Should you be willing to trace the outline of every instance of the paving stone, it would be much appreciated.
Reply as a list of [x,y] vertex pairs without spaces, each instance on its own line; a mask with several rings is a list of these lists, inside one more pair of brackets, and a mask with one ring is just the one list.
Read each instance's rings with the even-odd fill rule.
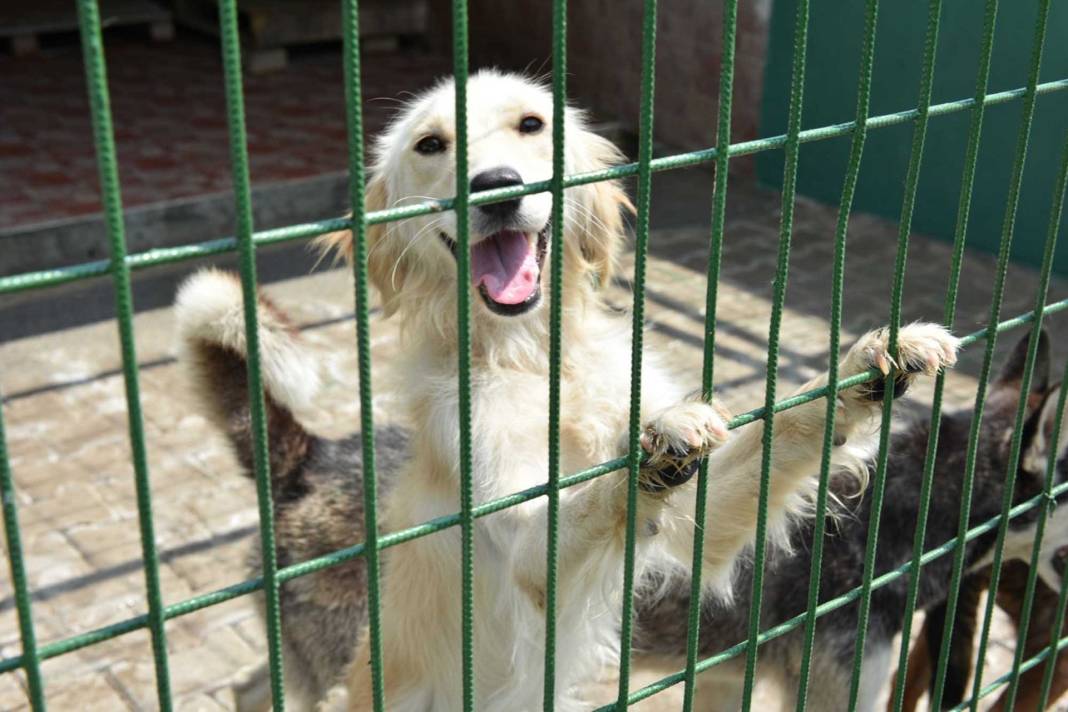
[[[179,33],[167,46],[167,61],[160,62],[157,48],[134,37],[108,37],[109,77],[124,203],[128,206],[231,190],[229,171],[219,157],[227,151],[225,107],[217,47],[201,38]],[[8,56],[0,57],[0,72],[6,80],[0,90],[0,102],[18,109],[5,113],[5,133],[0,144],[0,225],[9,226],[99,212],[100,206],[80,51],[77,42],[53,47],[28,62]],[[341,68],[336,54],[318,52],[296,56],[281,71],[247,77],[245,84],[252,181],[259,183],[317,175],[346,168],[345,129]],[[427,85],[450,68],[447,56],[393,53],[375,56],[365,81],[365,124],[376,133],[393,112],[392,103],[374,100]]]
[[2,709],[21,712],[30,708],[22,672],[0,676],[0,700],[4,704]]
[[50,678],[46,676],[46,689],[47,701],[50,709],[63,710],[81,709],[86,710],[128,710],[132,709],[123,695],[112,686],[106,675],[99,673],[81,676],[62,685],[53,684]]

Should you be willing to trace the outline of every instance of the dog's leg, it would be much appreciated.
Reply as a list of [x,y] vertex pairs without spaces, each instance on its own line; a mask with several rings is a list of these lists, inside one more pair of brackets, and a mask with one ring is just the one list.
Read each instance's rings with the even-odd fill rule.
[[[725,584],[737,555],[753,541],[759,496],[764,425],[763,420],[746,426],[710,455],[708,495],[704,544],[704,565],[710,581]],[[813,483],[819,467],[825,425],[826,405],[821,398],[776,414],[771,453],[771,474],[768,506],[770,531],[785,534],[785,516],[801,504],[797,494]],[[939,325],[919,323],[901,327],[898,342],[898,367],[894,394],[901,395],[917,372],[931,375],[955,363],[959,341]],[[835,436],[840,443],[848,439],[860,424],[877,415],[883,395],[883,381],[877,380],[839,393]],[[844,379],[877,368],[887,373],[892,362],[888,349],[888,332],[884,328],[864,335],[841,360],[840,379]],[[687,563],[692,559],[692,527],[686,527],[683,517],[673,518],[665,539],[676,557]],[[695,488],[685,486],[671,495],[681,514],[693,513]],[[803,385],[802,392],[827,386],[826,374]]]
[[[583,573],[604,564],[618,571],[624,547],[624,535],[627,516],[627,489],[621,475],[598,477],[579,487],[561,493],[559,516],[558,563],[561,599],[565,599],[572,587],[585,591],[590,589]],[[546,570],[546,502],[540,498],[500,513],[487,525],[508,542],[513,571],[520,588],[540,611],[544,611]],[[666,455],[647,458],[640,470],[638,505],[636,517],[640,547],[650,542],[660,529],[660,514],[672,489],[686,482],[689,477],[678,461]],[[719,417],[716,432],[702,434],[710,449],[726,431]],[[674,430],[657,431],[657,438],[669,433],[673,441],[678,432]]]
[[703,712],[737,712],[741,709],[744,689],[744,679],[737,666],[728,664],[715,667],[697,676],[696,681],[697,686],[695,692],[695,708]]
[[268,664],[264,662],[258,666],[250,667],[241,671],[232,686],[236,712],[268,712],[271,708],[271,695],[269,671]]
[[[918,709],[921,700],[927,691],[933,668],[931,657],[930,647],[927,642],[927,636],[931,621],[925,618],[923,626],[908,656],[905,683],[902,693],[903,698],[901,712],[914,712]],[[887,712],[895,712],[894,697],[892,693],[887,703]]]
[[858,703],[856,709],[860,712],[876,712],[877,702],[880,691],[887,679],[891,666],[892,649],[889,643],[884,644],[868,645],[864,657],[858,694]]

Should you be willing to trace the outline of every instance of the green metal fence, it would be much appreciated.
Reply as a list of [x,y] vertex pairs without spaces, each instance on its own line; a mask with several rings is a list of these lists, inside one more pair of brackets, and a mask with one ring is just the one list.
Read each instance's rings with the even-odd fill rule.
[[[1013,507],[1011,492],[1020,450],[1024,412],[1021,398],[1001,515],[972,528],[967,527],[979,427],[997,338],[1003,331],[1027,326],[1031,334],[1023,390],[1028,388],[1043,317],[1068,308],[1068,299],[1047,303],[1047,291],[1068,178],[1068,129],[1053,196],[1040,280],[1032,312],[1001,321],[1001,304],[1034,107],[1041,95],[1068,90],[1068,78],[1038,82],[1051,0],[1040,0],[1033,41],[1031,68],[1024,87],[996,93],[986,91],[999,0],[986,0],[974,97],[931,105],[942,1],[930,0],[918,106],[887,115],[868,116],[879,1],[867,0],[855,121],[801,130],[809,0],[797,5],[787,134],[732,144],[730,126],[738,0],[725,0],[716,147],[653,159],[652,152],[657,2],[645,0],[641,41],[642,68],[638,162],[592,173],[565,176],[563,108],[566,91],[566,0],[553,1],[553,178],[547,181],[470,195],[466,181],[458,180],[456,198],[366,213],[357,0],[342,0],[345,81],[353,216],[255,232],[252,220],[236,0],[219,1],[237,227],[236,236],[180,247],[127,255],[99,13],[96,0],[77,0],[111,258],[103,261],[0,278],[0,294],[40,289],[107,274],[114,282],[147,591],[146,614],[44,645],[37,642],[21,544],[13,479],[0,416],[0,496],[23,653],[0,661],[0,673],[24,670],[32,709],[46,710],[41,662],[145,627],[151,632],[160,709],[172,709],[166,638],[168,620],[260,590],[265,591],[269,658],[275,709],[285,708],[278,592],[281,583],[363,555],[368,561],[374,709],[387,709],[381,672],[379,561],[381,550],[458,525],[462,532],[463,709],[475,710],[472,587],[472,534],[476,519],[537,497],[548,498],[548,556],[545,709],[553,708],[557,526],[560,491],[624,468],[629,473],[624,600],[618,701],[601,709],[621,709],[679,683],[685,684],[684,710],[693,708],[695,674],[735,656],[746,655],[745,710],[749,710],[760,643],[803,626],[805,644],[797,709],[805,709],[814,634],[820,616],[858,600],[861,605],[849,709],[855,708],[871,592],[904,575],[910,583],[893,705],[901,709],[908,640],[922,565],[952,553],[954,566],[946,625],[950,627],[965,559],[962,543],[996,530],[994,590],[1009,520],[1037,508],[1039,542],[1053,498],[1067,490],[1048,483],[1044,494]],[[861,587],[819,605],[819,576],[812,576],[806,612],[768,630],[758,630],[774,414],[823,397],[827,405],[812,571],[820,569],[836,392],[882,376],[876,371],[840,380],[835,356],[839,348],[847,224],[868,131],[911,122],[913,133],[890,304],[891,352],[899,331],[908,239],[929,120],[964,111],[971,118],[960,190],[952,265],[946,292],[944,323],[952,328],[972,190],[986,107],[1020,100],[1021,120],[1008,188],[996,278],[987,327],[964,338],[965,347],[986,343],[966,468],[958,536],[929,551],[923,550],[937,433],[929,439],[912,562],[876,577],[874,569],[879,513],[884,490],[892,397],[885,401],[876,472],[871,491],[873,514]],[[705,397],[712,395],[718,279],[727,199],[727,173],[731,157],[781,149],[786,153],[781,228],[773,294],[764,406],[733,418],[730,428],[764,420],[763,460],[749,639],[711,658],[698,660],[698,608],[690,606],[686,669],[629,693],[633,591],[643,310],[652,172],[714,162],[719,177],[713,194],[702,385]],[[263,551],[263,576],[166,606],[162,604],[132,322],[130,271],[237,250],[244,294],[255,468]],[[255,306],[256,247],[307,238],[349,227],[355,234],[356,333],[359,369],[366,515],[365,542],[306,562],[279,568],[275,558],[264,406],[259,360]],[[457,214],[461,476],[459,511],[401,531],[377,534],[366,236],[368,226],[442,210]],[[545,484],[476,505],[472,499],[471,470],[468,207],[544,191],[553,195],[551,295],[549,470]],[[634,287],[630,443],[628,455],[577,473],[561,474],[559,456],[562,236],[563,194],[567,187],[635,175],[638,183]],[[787,281],[800,144],[848,135],[852,137],[835,235],[828,386],[777,401],[779,334]],[[1043,692],[1048,696],[1056,656],[1068,643],[1060,634],[1068,593],[1068,575],[1061,587],[1057,624],[1044,651],[1025,661],[1019,646],[1010,672],[986,684],[978,664],[970,698],[957,709],[976,709],[981,698],[1006,685],[1013,696],[1020,673],[1044,664]],[[468,75],[466,1],[453,0],[457,133],[457,175],[467,175],[466,82]],[[701,463],[696,521],[703,526],[708,463]],[[693,600],[697,602],[701,575],[701,537],[695,537]],[[938,659],[935,709],[941,697],[948,656],[944,647]],[[978,659],[987,647],[994,597],[985,608]],[[944,381],[937,378],[931,419],[939,418]],[[1026,596],[1023,637],[1036,581],[1033,565]],[[1062,391],[1057,420],[1063,416],[1066,394]]]

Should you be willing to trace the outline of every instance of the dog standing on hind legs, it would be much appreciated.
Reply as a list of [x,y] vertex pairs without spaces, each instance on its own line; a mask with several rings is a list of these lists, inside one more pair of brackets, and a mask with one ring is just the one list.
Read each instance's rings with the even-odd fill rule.
[[[545,193],[471,208],[472,480],[476,504],[541,484],[547,473],[548,313],[543,300],[551,198]],[[455,215],[442,213],[368,229],[368,270],[386,313],[402,322],[401,398],[408,408],[413,435],[402,464],[384,480],[382,530],[393,531],[457,512],[459,486]],[[644,458],[637,509],[639,572],[690,565],[692,554],[696,461],[708,455],[711,480],[704,542],[705,568],[712,586],[727,591],[736,560],[754,537],[762,453],[762,422],[728,434],[721,409],[695,399],[647,353],[643,358],[642,409]],[[626,452],[631,346],[629,321],[603,306],[598,288],[610,279],[625,238],[620,212],[630,204],[618,183],[602,182],[567,189],[563,230],[564,269],[560,452],[563,472],[574,472],[617,457]],[[475,693],[479,709],[523,712],[543,706],[546,502],[538,498],[479,519],[475,526]],[[461,708],[459,530],[453,527],[383,551],[382,642],[386,705],[391,712],[452,712]],[[626,474],[616,472],[564,490],[560,502],[556,706],[562,712],[587,708],[575,690],[616,654],[626,518]],[[543,87],[513,75],[481,71],[468,84],[471,187],[477,191],[548,179],[552,173],[551,96]],[[445,82],[410,103],[381,139],[367,194],[367,210],[385,209],[412,197],[446,198],[455,194],[452,83]],[[232,277],[209,273],[193,277],[180,292],[177,307],[182,340],[216,421],[240,447],[247,445],[245,402],[227,399],[220,382],[243,378],[243,331],[219,327],[241,317]],[[343,470],[327,474],[331,462],[358,446],[328,443],[305,432],[293,415],[286,384],[302,377],[293,334],[265,303],[262,348],[273,451],[297,429],[305,433],[281,460],[290,484],[275,491],[296,509],[307,492],[334,492],[326,500],[360,500],[359,475]],[[356,566],[323,583],[309,583],[299,595],[286,583],[281,596],[310,596],[321,606],[282,616],[286,639],[309,627],[352,638],[352,663],[301,681],[313,702],[326,695],[322,680],[344,681],[350,710],[370,709],[369,648],[359,626],[329,618],[328,601],[360,610],[364,593]],[[816,400],[777,415],[769,507],[772,533],[783,536],[791,514],[803,514],[820,458],[826,405]],[[839,472],[856,472],[881,395],[881,383],[840,393],[836,456]],[[936,325],[914,324],[901,330],[898,357],[902,387],[918,372],[931,374],[955,361],[958,341]],[[580,113],[567,110],[567,174],[603,169],[620,159],[614,146],[586,129]],[[885,330],[865,335],[842,360],[842,378],[890,364]],[[335,511],[309,510],[304,531],[312,541],[318,530],[341,531]],[[195,305],[222,290],[231,295],[230,306],[213,314]],[[348,545],[364,538],[360,509],[348,508]],[[328,236],[326,247],[351,255],[351,233]],[[237,369],[222,369],[201,354],[227,353]],[[826,386],[823,376],[804,388]]]

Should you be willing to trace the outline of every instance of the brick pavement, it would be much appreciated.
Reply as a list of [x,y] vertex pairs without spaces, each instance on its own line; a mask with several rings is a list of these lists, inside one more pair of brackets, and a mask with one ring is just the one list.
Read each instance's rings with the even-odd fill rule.
[[[105,322],[0,345],[0,384],[6,397],[4,411],[39,640],[45,644],[144,612],[144,589],[115,325]],[[136,328],[146,432],[164,601],[173,603],[244,579],[243,554],[257,522],[253,485],[240,477],[222,438],[196,413],[172,356],[172,315],[164,309],[138,314]],[[778,195],[744,185],[732,186],[720,296],[717,382],[730,408],[743,411],[761,403],[765,368],[768,315],[777,236]],[[264,636],[249,599],[240,599],[173,620],[167,626],[173,687],[180,710],[230,709],[227,684],[236,671],[264,656]],[[325,361],[329,384],[310,420],[324,434],[346,433],[358,424],[350,277],[343,269],[269,285],[266,290],[291,313]],[[655,229],[651,239],[648,292],[649,339],[696,385],[701,361],[707,227],[695,226]],[[825,365],[833,211],[803,200],[800,204],[782,336],[782,394]],[[44,672],[51,709],[154,709],[153,667],[147,633],[140,631],[45,662]],[[885,321],[897,228],[886,221],[858,215],[852,223],[844,323],[848,338]],[[910,248],[904,319],[939,319],[949,260],[948,246],[915,235]],[[974,254],[968,258],[957,317],[961,332],[976,329],[987,317],[992,259]],[[10,580],[0,572],[0,657],[20,652]],[[973,347],[948,379],[947,403],[965,404],[974,388],[980,353]],[[1004,315],[1026,311],[1037,279],[1033,270],[1012,268]],[[397,341],[393,324],[375,319],[372,325],[376,378],[381,378]],[[0,709],[25,710],[20,675],[0,675]],[[1011,651],[1001,628],[988,662],[1000,674]],[[397,406],[380,386],[375,400],[376,418],[389,419]],[[1068,357],[1068,331],[1052,322],[1058,364]],[[677,709],[677,690],[638,709]],[[629,301],[624,282],[612,288],[611,302],[624,307]],[[1051,300],[1068,297],[1068,282],[1053,280]],[[923,403],[930,391],[919,387],[911,403]]]
[[[128,207],[230,190],[226,114],[220,52],[214,39],[179,31],[173,43],[150,44],[140,33],[119,30],[106,33],[109,82],[124,205]],[[71,41],[22,58],[0,53],[0,214],[0,229],[100,213],[98,182],[80,45]],[[341,58],[336,50],[296,51],[285,70],[244,77],[251,178],[254,184],[315,176],[347,168],[347,153]],[[420,88],[450,70],[448,57],[413,52],[368,55],[364,62],[365,126],[369,136],[381,129],[396,105],[398,87]]]

